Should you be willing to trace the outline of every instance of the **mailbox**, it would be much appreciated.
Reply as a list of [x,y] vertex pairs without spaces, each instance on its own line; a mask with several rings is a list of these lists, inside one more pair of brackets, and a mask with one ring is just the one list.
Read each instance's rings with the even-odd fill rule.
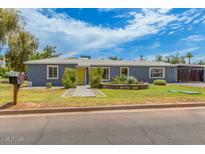
[[17,72],[10,72],[9,75],[9,83],[16,85],[19,85],[23,83],[24,79],[24,75],[20,73],[19,75]]
[[13,84],[13,88],[14,86],[13,91],[13,101],[16,106],[17,103],[17,97],[20,86],[24,81],[24,76],[26,76],[22,73],[19,74],[19,73],[12,71],[10,72],[9,73],[9,83]]
[[18,76],[18,73],[16,72],[13,71],[9,72],[9,83],[13,84],[17,84],[18,80],[17,82],[18,78],[17,80]]
[[15,76],[9,76],[9,83],[12,84],[18,84],[18,80],[17,82],[18,79],[17,78],[19,77]]

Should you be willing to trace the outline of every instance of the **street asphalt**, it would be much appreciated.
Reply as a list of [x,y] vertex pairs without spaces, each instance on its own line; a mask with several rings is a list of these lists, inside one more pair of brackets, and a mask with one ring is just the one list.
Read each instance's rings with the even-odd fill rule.
[[109,111],[99,112],[91,112],[47,114],[19,115],[5,116],[0,116],[0,144],[75,144],[84,144],[106,144],[110,145],[115,144],[121,144],[125,145],[130,144],[154,144],[205,144],[205,108],[199,108],[164,109],[142,110]]

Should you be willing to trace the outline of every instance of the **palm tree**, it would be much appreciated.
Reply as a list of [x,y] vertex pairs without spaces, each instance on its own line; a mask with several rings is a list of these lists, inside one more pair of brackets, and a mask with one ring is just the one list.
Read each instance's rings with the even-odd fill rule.
[[193,56],[194,55],[190,52],[186,54],[186,59],[187,57],[189,59],[189,63],[190,65],[190,61]]
[[140,61],[144,61],[144,56],[142,55],[140,55]]

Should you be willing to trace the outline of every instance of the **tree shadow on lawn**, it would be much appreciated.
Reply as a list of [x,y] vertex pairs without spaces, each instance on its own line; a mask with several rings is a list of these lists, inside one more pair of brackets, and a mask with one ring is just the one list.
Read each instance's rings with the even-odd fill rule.
[[10,102],[6,103],[0,106],[0,110],[6,109],[11,107],[15,105],[13,102]]

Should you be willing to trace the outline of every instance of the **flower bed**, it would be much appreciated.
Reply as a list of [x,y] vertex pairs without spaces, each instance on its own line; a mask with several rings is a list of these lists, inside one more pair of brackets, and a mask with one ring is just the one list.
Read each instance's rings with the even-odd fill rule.
[[149,84],[148,83],[144,83],[130,84],[119,84],[105,83],[101,83],[101,88],[106,89],[123,89],[134,90],[147,89],[149,88]]

